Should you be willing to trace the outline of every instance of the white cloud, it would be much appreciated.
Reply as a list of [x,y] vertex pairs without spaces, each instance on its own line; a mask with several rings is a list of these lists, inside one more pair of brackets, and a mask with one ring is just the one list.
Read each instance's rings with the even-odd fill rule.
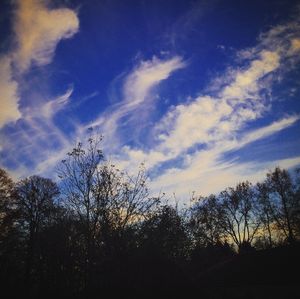
[[273,71],[279,67],[279,63],[280,57],[277,52],[273,52],[264,50],[259,53],[259,59],[256,59],[251,62],[250,67],[243,71],[237,71],[235,75],[235,80],[222,91],[220,96],[231,99],[236,99],[240,101],[246,101],[247,97],[251,97],[251,93],[256,92],[258,88],[258,81],[265,75]]
[[[79,22],[75,12],[69,9],[47,9],[45,1],[29,0],[23,1],[19,0],[13,21],[14,25],[16,45],[11,51],[0,59],[0,87],[1,91],[0,100],[1,105],[0,114],[0,128],[8,123],[18,119],[22,119],[19,125],[11,126],[11,135],[5,135],[1,131],[1,152],[5,154],[4,162],[15,166],[14,176],[18,172],[20,177],[29,173],[41,162],[41,167],[34,169],[39,172],[41,168],[45,171],[50,169],[49,162],[58,157],[53,151],[59,150],[64,151],[70,147],[69,137],[64,134],[61,129],[54,124],[53,117],[68,104],[73,88],[69,89],[62,95],[50,100],[47,94],[39,95],[31,104],[24,107],[20,110],[19,103],[22,99],[22,91],[19,86],[19,82],[24,80],[24,74],[29,72],[33,64],[41,66],[51,62],[56,46],[61,39],[69,38],[77,32],[79,27]],[[31,97],[36,89],[33,85]],[[25,167],[24,159],[28,163]]]
[[70,141],[70,136],[65,135],[60,128],[55,125],[51,119],[32,117],[22,118],[22,123],[14,128],[14,132],[5,136],[1,135],[2,152],[5,153],[4,159],[5,165],[14,165],[11,172],[21,177],[25,175],[38,174],[49,174],[55,167],[55,162],[62,158],[62,153],[66,154],[72,147],[73,142]]
[[[18,141],[15,141],[15,136],[4,143],[5,148],[13,148],[16,150],[11,151],[7,159],[19,164],[22,158],[18,153],[18,148],[25,144],[30,144],[29,148],[25,146],[22,156],[31,157],[34,168],[29,171],[40,174],[51,173],[59,161],[63,159],[67,152],[72,148],[74,139],[81,141],[85,140],[87,128],[93,126],[96,131],[105,132],[105,137],[103,145],[109,154],[113,148],[118,147],[119,138],[117,130],[120,126],[119,122],[122,117],[125,117],[137,109],[143,108],[147,105],[146,101],[153,101],[152,94],[152,90],[171,75],[175,70],[184,67],[184,63],[180,57],[175,57],[168,60],[161,60],[155,57],[149,61],[143,61],[130,72],[124,81],[123,90],[123,97],[120,102],[109,109],[92,122],[84,125],[75,122],[72,127],[74,131],[71,137],[65,136],[57,126],[53,123],[52,118],[59,110],[63,109],[68,102],[73,90],[71,88],[62,95],[46,102],[42,101],[36,108],[31,108],[24,113],[26,125],[26,129],[19,128],[18,133]],[[160,154],[153,153],[154,158],[159,159]],[[131,89],[131,83],[135,88]],[[32,156],[31,152],[37,153]],[[138,152],[135,154],[140,157]]]
[[167,79],[173,71],[177,70],[186,66],[181,57],[176,56],[168,60],[161,60],[154,56],[152,60],[148,61],[142,61],[138,67],[134,69],[134,70],[126,79],[124,87],[124,98],[127,105],[127,109],[130,109],[146,100],[150,93],[151,89],[158,85],[161,81]]
[[[266,108],[259,93],[262,87],[259,87],[260,81],[263,76],[275,70],[279,67],[279,56],[275,53],[263,51],[260,54],[260,59],[253,60],[249,66],[243,70],[232,71],[232,82],[221,89],[217,97],[205,96],[200,96],[191,101],[189,104],[181,104],[172,109],[161,121],[156,127],[156,134],[158,137],[159,145],[148,153],[144,153],[143,158],[151,168],[157,164],[176,157],[195,145],[204,145],[209,146],[214,143],[219,142],[224,142],[233,137],[242,127],[246,122],[257,119]],[[136,151],[131,152],[127,149],[126,152],[130,158],[135,155]]]
[[279,55],[275,52],[262,51],[259,56],[261,58],[253,60],[248,67],[243,70],[232,71],[232,81],[221,89],[217,97],[205,96],[199,96],[186,105],[182,104],[177,106],[166,115],[158,126],[158,135],[162,143],[158,146],[157,150],[164,152],[173,153],[168,157],[172,159],[189,148],[197,144],[209,145],[212,143],[226,140],[236,134],[246,122],[257,119],[263,112],[266,108],[262,98],[259,93],[262,88],[260,81],[263,76],[275,70],[279,67]]
[[[235,161],[224,161],[223,156],[228,151],[238,150],[246,145],[258,140],[274,134],[287,128],[295,124],[300,118],[296,116],[291,116],[275,122],[269,125],[244,134],[240,140],[223,140],[204,150],[197,151],[190,155],[186,155],[184,165],[174,168],[168,169],[160,175],[154,178],[151,185],[153,189],[157,191],[161,189],[165,192],[174,192],[180,196],[187,197],[189,193],[195,191],[199,194],[206,195],[211,192],[217,192],[226,187],[236,184],[238,181],[247,179],[255,181],[257,174],[264,175],[265,171],[266,165],[270,168],[277,165],[290,167],[296,165],[300,162],[299,158],[291,159],[292,164],[283,164],[282,160],[278,161],[261,162],[255,161],[251,163],[239,163]],[[289,161],[286,158],[284,161]]]
[[[214,95],[204,94],[193,99],[189,98],[188,103],[183,103],[171,108],[168,112],[155,127],[154,134],[157,138],[152,141],[155,145],[147,149],[124,147],[123,152],[118,158],[123,167],[135,170],[139,162],[145,162],[149,169],[159,167],[159,174],[152,178],[151,186],[158,192],[162,187],[164,191],[171,193],[175,192],[185,197],[194,190],[206,194],[223,188],[245,179],[255,179],[262,176],[265,172],[265,164],[255,161],[247,164],[241,162],[221,160],[225,152],[237,150],[255,141],[272,135],[293,125],[299,120],[299,116],[287,116],[267,126],[248,132],[244,128],[251,122],[263,117],[271,107],[271,101],[265,95],[265,90],[270,90],[278,72],[286,71],[300,60],[295,39],[299,25],[291,31],[289,26],[274,28],[268,33],[261,37],[258,45],[254,48],[245,50],[243,55],[239,54],[240,62],[244,62],[244,67],[234,69],[230,68],[226,74],[213,83]],[[277,165],[289,166],[299,164],[299,158],[288,160],[270,161],[266,164],[273,167]],[[171,160],[182,161],[175,168],[174,163],[168,163],[168,167],[160,164]],[[246,168],[253,169],[247,172]],[[287,30],[289,34],[284,34]]]
[[79,21],[75,12],[69,9],[64,8],[54,9],[48,9],[44,1],[34,0],[29,0],[23,1],[19,0],[15,18],[15,24],[14,26],[18,47],[14,53],[13,57],[18,68],[22,71],[27,71],[32,63],[33,63],[39,66],[47,64],[51,62],[56,46],[60,40],[72,37],[79,30]]
[[45,100],[41,100],[40,103],[36,103],[36,107],[27,107],[23,109],[23,117],[28,119],[33,117],[40,118],[42,122],[43,121],[50,120],[60,111],[64,109],[69,102],[71,96],[73,92],[73,88],[69,88],[65,93],[53,99],[49,99],[46,103]]
[[154,105],[154,99],[152,91],[164,80],[170,77],[173,72],[186,66],[185,62],[178,56],[165,60],[161,60],[154,56],[152,60],[142,61],[125,77],[123,88],[123,97],[119,102],[102,114],[94,121],[86,125],[86,127],[100,127],[109,143],[109,148],[111,148],[111,144],[114,144],[116,148],[120,143],[121,136],[119,136],[117,131],[122,127],[120,120],[130,115],[130,120],[133,121],[136,117],[140,122],[140,114],[138,111],[143,110],[147,110],[147,107]]
[[212,193],[217,193],[230,186],[234,186],[239,182],[248,180],[253,183],[255,183],[265,178],[266,173],[278,166],[285,169],[289,169],[298,166],[300,163],[300,156],[285,159],[263,162],[255,161],[247,163],[221,162],[223,163],[213,164],[208,167],[203,159],[206,155],[202,155],[201,160],[192,167],[184,169],[170,169],[163,175],[156,178],[149,184],[154,195],[160,192],[164,192],[169,195],[175,193],[177,197],[181,199],[183,203],[187,201],[192,194],[199,195],[206,196]]
[[19,110],[18,104],[19,98],[17,88],[17,82],[13,80],[12,75],[11,65],[11,61],[8,57],[0,58],[0,88],[1,92],[0,97],[0,128],[9,122],[15,121],[21,117],[21,114]]
[[159,139],[164,141],[159,147],[164,151],[170,151],[176,155],[182,152],[197,143],[207,143],[215,139],[211,131],[218,126],[223,117],[232,113],[232,107],[225,101],[206,96],[195,98],[195,100],[190,104],[177,106],[173,111],[171,111],[163,121],[166,126],[163,132],[159,135]]
[[299,115],[295,116],[293,116],[287,117],[273,123],[272,124],[262,128],[260,128],[254,131],[247,134],[239,142],[238,146],[242,147],[243,146],[259,139],[264,138],[284,129],[295,124],[299,119]]
[[[0,88],[1,92],[0,99],[1,108],[0,113],[0,128],[10,122],[15,121],[24,116],[19,107],[19,103],[22,98],[22,92],[19,88],[19,81],[22,80],[24,71],[29,71],[32,64],[40,66],[50,63],[54,54],[55,49],[59,41],[63,39],[72,37],[78,31],[79,25],[79,21],[75,12],[69,9],[62,8],[56,9],[47,9],[45,1],[33,0],[29,0],[23,1],[19,0],[17,3],[17,8],[14,15],[14,26],[16,46],[7,54],[0,59]],[[40,111],[40,115],[50,119],[60,108],[64,106],[64,96],[51,102],[47,102]],[[25,108],[27,118],[30,113],[36,117],[36,106]]]

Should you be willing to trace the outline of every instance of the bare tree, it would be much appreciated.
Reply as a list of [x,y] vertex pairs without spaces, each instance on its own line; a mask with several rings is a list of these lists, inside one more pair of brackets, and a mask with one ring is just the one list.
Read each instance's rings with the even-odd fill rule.
[[88,284],[95,248],[96,246],[101,247],[107,246],[107,241],[112,233],[120,235],[124,231],[126,227],[142,220],[147,217],[158,203],[160,198],[149,198],[149,192],[146,185],[147,177],[142,166],[136,176],[131,176],[124,172],[122,172],[114,165],[105,161],[100,145],[102,138],[100,135],[93,138],[89,138],[87,144],[78,143],[76,147],[70,152],[65,160],[63,160],[58,170],[58,174],[62,181],[62,191],[65,196],[66,204],[76,213],[84,228],[85,248],[86,280],[86,284]]
[[21,229],[25,234],[25,238],[27,241],[27,265],[26,275],[29,280],[32,269],[35,256],[36,248],[38,242],[37,238],[43,227],[50,224],[52,220],[52,215],[55,210],[55,199],[59,194],[58,186],[52,180],[37,176],[33,176],[24,179],[17,183],[16,188],[17,195],[16,200],[19,220],[21,225]]
[[191,211],[191,216],[190,225],[196,245],[201,246],[208,246],[215,245],[224,241],[224,231],[220,223],[220,214],[219,203],[218,199],[215,195],[211,195],[207,197],[200,197],[192,208]]
[[257,216],[255,198],[251,183],[246,181],[238,184],[235,188],[229,188],[221,192],[220,195],[221,202],[219,206],[219,217],[221,225],[224,230],[232,239],[234,243],[238,246],[239,250],[251,246],[260,226],[260,220]]
[[98,181],[98,168],[99,164],[103,159],[102,151],[97,147],[103,138],[100,137],[94,141],[91,137],[88,141],[87,148],[84,149],[82,143],[78,143],[76,147],[74,147],[72,151],[67,154],[67,159],[63,160],[61,165],[58,171],[58,175],[61,179],[61,189],[66,198],[67,203],[77,214],[84,228],[84,232],[86,257],[86,267],[88,268],[91,256],[92,245],[95,235],[95,228],[98,221],[100,207],[105,205],[105,201],[100,199],[95,190],[97,189]]
[[297,192],[291,177],[288,172],[277,167],[274,171],[268,173],[266,179],[264,183],[268,191],[268,202],[272,216],[273,221],[275,221],[277,228],[285,235],[286,239],[290,242],[295,242],[295,236],[297,217],[297,212],[299,209],[299,200],[297,197]]
[[256,187],[257,195],[256,193],[259,212],[259,216],[261,220],[263,233],[263,238],[266,238],[267,242],[267,247],[273,247],[274,243],[274,236],[276,233],[274,230],[274,219],[273,215],[274,209],[270,201],[269,194],[269,190],[268,186],[264,183],[257,183]]

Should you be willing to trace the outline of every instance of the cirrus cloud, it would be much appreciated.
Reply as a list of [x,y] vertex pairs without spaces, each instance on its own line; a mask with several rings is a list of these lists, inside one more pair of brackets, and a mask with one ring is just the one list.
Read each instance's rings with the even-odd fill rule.
[[[30,71],[32,65],[41,66],[45,65],[51,62],[57,45],[61,40],[72,37],[79,30],[79,21],[77,15],[73,10],[64,8],[52,9],[48,8],[45,1],[31,0],[22,1],[18,0],[13,22],[15,43],[11,50],[0,58],[0,87],[1,91],[0,102],[1,106],[0,119],[0,129],[10,122],[14,122],[22,117],[22,111],[20,111],[20,101],[22,101],[22,93],[19,82],[22,81],[24,73]],[[30,107],[26,107],[27,115]],[[46,108],[42,111],[49,108],[46,102]]]
[[9,122],[14,121],[20,118],[21,116],[18,105],[19,99],[18,90],[17,92],[18,85],[16,81],[12,78],[11,61],[10,57],[4,57],[0,59],[0,88],[1,92],[0,99],[0,107],[1,105],[0,114],[0,128]]
[[18,7],[15,14],[15,19],[14,30],[17,43],[17,47],[13,55],[16,65],[20,71],[24,71],[28,70],[32,63],[41,66],[50,63],[54,54],[55,49],[60,40],[72,37],[79,30],[79,21],[75,12],[69,9],[64,8],[56,9],[48,9],[44,1],[32,0],[27,0],[25,1],[18,1]]

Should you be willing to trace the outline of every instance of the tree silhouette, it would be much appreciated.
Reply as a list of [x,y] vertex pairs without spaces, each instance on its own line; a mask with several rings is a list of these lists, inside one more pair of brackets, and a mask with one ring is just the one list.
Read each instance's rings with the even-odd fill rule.
[[270,210],[272,214],[272,218],[275,223],[277,227],[284,235],[289,242],[293,243],[295,240],[295,234],[297,230],[297,221],[299,210],[299,199],[297,196],[297,188],[294,184],[291,177],[288,172],[277,167],[273,172],[269,172],[264,182],[264,185],[267,190],[268,194],[266,200]]
[[263,243],[267,243],[267,247],[273,247],[274,243],[274,235],[277,233],[274,229],[274,225],[273,208],[272,204],[269,198],[269,189],[267,184],[263,182],[264,183],[257,183],[256,187],[257,195],[257,200],[259,208],[259,216],[261,220],[263,233],[263,236],[267,241]]
[[17,220],[16,199],[14,190],[15,184],[4,169],[0,169],[0,280],[3,284],[2,292],[5,293],[5,289],[9,290],[20,278],[23,258],[22,247],[19,241],[20,236],[17,225]]
[[26,241],[27,255],[25,276],[27,280],[36,279],[38,275],[37,271],[42,262],[42,257],[38,255],[40,248],[40,236],[44,228],[51,225],[56,208],[55,199],[59,194],[58,185],[49,179],[36,176],[32,176],[24,179],[17,183],[16,188],[16,201],[18,213],[18,218],[20,229],[23,234]]
[[[160,197],[153,197],[147,187],[148,179],[145,168],[142,164],[135,175],[120,170],[113,163],[106,161],[100,148],[102,138],[97,136],[84,143],[78,143],[62,162],[58,170],[61,181],[58,185],[49,179],[38,176],[31,176],[15,183],[4,170],[0,170],[0,278],[3,293],[7,292],[10,296],[26,294],[33,298],[59,295],[77,298],[95,297],[107,288],[125,287],[135,291],[141,289],[166,288],[174,290],[194,287],[211,297],[219,297],[225,294],[230,296],[239,291],[245,292],[258,284],[263,287],[273,283],[284,285],[285,295],[290,295],[291,285],[298,285],[292,272],[299,269],[300,206],[300,181],[299,172],[294,176],[279,168],[267,174],[266,179],[253,186],[248,182],[242,182],[215,195],[197,198],[189,208],[163,203]],[[284,278],[280,275],[283,270]]]
[[85,288],[89,288],[90,278],[95,262],[96,251],[99,258],[99,252],[102,252],[102,258],[115,251],[119,251],[124,243],[125,232],[128,232],[128,228],[137,224],[151,215],[151,211],[159,204],[160,198],[149,197],[149,192],[146,185],[147,177],[143,168],[141,168],[136,176],[131,176],[117,169],[114,164],[106,162],[100,148],[102,137],[96,136],[93,138],[89,138],[87,144],[78,143],[76,147],[69,153],[67,158],[63,160],[58,172],[59,176],[62,181],[62,192],[65,197],[65,203],[71,210],[75,212],[83,228],[83,244],[85,271]]
[[188,242],[188,238],[186,233],[186,229],[182,218],[178,214],[176,209],[168,205],[163,205],[160,210],[149,219],[143,223],[141,230],[142,245],[151,252],[161,255],[167,258],[180,258],[185,256],[187,249]]
[[14,200],[14,184],[12,180],[8,175],[5,170],[1,169],[0,170],[0,240],[5,239],[8,235],[10,233],[10,229],[12,229],[13,223],[13,213],[15,201]]
[[219,216],[220,224],[225,232],[230,236],[239,249],[239,251],[251,247],[254,239],[258,232],[260,225],[260,220],[256,213],[257,209],[254,193],[251,183],[247,182],[240,183],[234,188],[228,188],[220,193]]
[[191,214],[190,225],[195,244],[195,246],[200,247],[212,246],[223,242],[225,239],[224,231],[220,221],[220,211],[218,198],[214,195],[210,195],[209,197],[200,197],[191,209]]

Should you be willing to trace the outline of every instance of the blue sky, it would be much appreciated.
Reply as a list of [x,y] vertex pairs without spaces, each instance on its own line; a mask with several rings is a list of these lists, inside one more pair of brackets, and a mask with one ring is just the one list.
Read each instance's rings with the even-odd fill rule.
[[246,179],[254,182],[262,179],[267,171],[277,166],[292,168],[300,165],[300,75],[300,5],[299,1],[197,1],[112,1],[54,1],[21,0],[0,2],[0,164],[16,179],[32,174],[55,177],[55,167],[77,140],[85,140],[89,126],[104,135],[103,148],[107,158],[130,173],[136,172],[140,163],[144,162],[150,177],[149,184],[154,193],[160,191],[184,200],[188,199],[192,193],[206,195]]

